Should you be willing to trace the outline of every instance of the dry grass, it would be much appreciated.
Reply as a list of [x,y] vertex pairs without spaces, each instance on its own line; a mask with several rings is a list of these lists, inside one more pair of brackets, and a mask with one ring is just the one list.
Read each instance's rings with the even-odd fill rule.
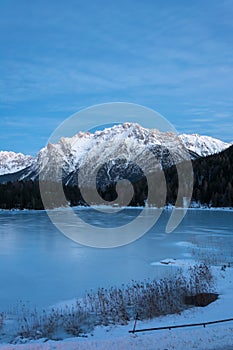
[[107,289],[100,287],[96,293],[92,291],[88,293],[79,301],[74,305],[61,308],[54,308],[49,311],[44,311],[39,313],[36,309],[30,312],[26,307],[22,307],[21,311],[18,318],[18,330],[17,335],[22,337],[35,339],[42,338],[57,339],[58,335],[68,336],[66,335],[80,336],[92,331],[96,325],[104,325],[117,324],[124,325],[137,316],[140,319],[150,319],[158,316],[167,314],[178,313],[187,307],[184,302],[185,296],[200,293],[211,292],[213,287],[213,277],[209,267],[204,263],[191,267],[184,273],[180,270],[170,277],[159,280],[147,280],[140,282],[132,281],[127,285],[120,288],[114,287]]

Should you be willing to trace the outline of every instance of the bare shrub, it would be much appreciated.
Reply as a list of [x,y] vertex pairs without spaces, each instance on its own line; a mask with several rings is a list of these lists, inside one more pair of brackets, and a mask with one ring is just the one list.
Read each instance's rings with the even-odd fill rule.
[[185,298],[189,295],[210,292],[213,287],[213,277],[210,269],[206,264],[202,263],[190,267],[185,273],[178,269],[175,274],[159,280],[145,280],[141,282],[133,281],[126,285],[122,285],[122,288],[112,287],[108,289],[103,288],[99,288],[95,294],[93,291],[86,293],[84,297],[74,305],[64,307],[60,309],[54,308],[49,311],[43,311],[39,314],[36,309],[30,313],[26,307],[20,314],[18,335],[24,337],[34,339],[44,337],[52,339],[60,330],[60,334],[78,336],[91,332],[96,325],[102,325],[119,324],[124,325],[137,316],[140,319],[150,319],[162,315],[174,313],[178,313],[188,307],[185,303]]
[[22,317],[18,320],[19,328],[18,335],[27,338],[31,338],[35,339],[40,338],[51,338],[52,336],[58,329],[61,324],[62,318],[62,313],[57,309],[53,309],[49,312],[43,310],[40,314],[35,308],[34,310],[26,314],[24,312]]
[[189,283],[190,289],[189,287],[188,293],[194,294],[211,292],[214,285],[214,280],[210,267],[204,263],[200,263],[202,264],[197,264],[189,268]]
[[62,311],[62,315],[63,321],[62,325],[66,333],[74,336],[78,336],[82,334],[85,334],[92,331],[94,327],[94,320],[92,316],[83,310],[83,309],[80,304],[80,303],[77,302],[77,304],[70,307],[66,306]]
[[211,290],[213,286],[213,277],[209,267],[205,264],[198,264],[189,268],[187,273],[185,274],[179,269],[175,275],[159,280],[146,280],[141,282],[133,281],[127,285],[120,288],[113,288],[107,289],[101,288],[95,293],[88,293],[83,299],[84,309],[94,316],[97,324],[107,325],[110,324],[127,324],[129,320],[133,318],[137,315],[141,319],[147,319],[166,314],[179,312],[185,308],[184,303],[185,296],[194,293],[203,293]]

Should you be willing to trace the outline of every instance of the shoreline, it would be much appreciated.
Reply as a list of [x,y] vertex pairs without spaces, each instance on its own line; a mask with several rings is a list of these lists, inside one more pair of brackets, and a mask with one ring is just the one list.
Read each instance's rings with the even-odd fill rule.
[[[68,337],[58,341],[42,338],[35,340],[15,338],[15,343],[11,344],[4,342],[0,344],[0,348],[7,350],[19,349],[32,350],[40,350],[61,349],[74,350],[78,348],[81,350],[91,350],[94,348],[97,350],[103,350],[107,348],[110,350],[117,349],[125,350],[144,349],[152,350],[156,349],[160,350],[173,348],[179,350],[193,349],[197,349],[209,350],[218,348],[221,349],[233,345],[232,334],[232,330],[233,320],[223,325],[211,325],[204,327],[194,327],[191,332],[188,328],[173,330],[164,330],[153,332],[146,332],[134,334],[128,332],[133,329],[134,323],[132,320],[126,325],[122,325],[98,326],[90,333],[85,336],[75,337]],[[212,266],[213,273],[216,278],[216,288],[219,293],[219,298],[214,302],[203,308],[197,307],[187,309],[177,314],[170,314],[154,318],[150,320],[137,321],[136,329],[170,326],[191,323],[199,323],[213,321],[220,319],[232,318],[231,310],[229,307],[229,299],[233,290],[232,282],[233,280],[233,268],[229,267],[223,272],[220,266]],[[185,260],[179,259],[171,262],[180,267],[187,268],[193,265],[194,261],[188,261],[184,264]],[[169,264],[164,267],[169,268]]]
[[185,210],[190,211],[194,210],[219,211],[229,211],[229,212],[233,211],[233,207],[219,207],[197,206],[191,206],[187,208],[183,207],[176,207],[172,205],[168,205],[162,208],[155,207],[151,206],[148,207],[144,206],[126,206],[126,207],[106,205],[93,205],[91,206],[77,206],[61,207],[50,209],[26,209],[28,208],[20,209],[16,208],[8,209],[4,209],[0,208],[0,213],[3,212],[40,212],[68,210],[70,209],[79,210],[88,210],[92,209],[96,210],[100,209],[111,210],[111,211],[115,209],[116,211],[125,210],[145,210],[143,209],[152,210],[157,210],[157,209],[165,211],[180,210]]

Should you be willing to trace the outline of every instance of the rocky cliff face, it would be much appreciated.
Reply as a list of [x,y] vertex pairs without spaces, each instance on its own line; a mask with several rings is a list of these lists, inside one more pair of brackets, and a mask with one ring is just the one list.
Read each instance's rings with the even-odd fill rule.
[[157,169],[167,168],[184,160],[188,159],[192,159],[218,153],[231,145],[218,140],[206,136],[194,135],[177,135],[144,128],[135,123],[125,123],[93,133],[85,132],[81,132],[71,138],[61,138],[57,144],[49,144],[39,152],[36,158],[25,156],[11,152],[0,152],[0,176],[0,181],[13,180],[34,180],[40,178],[46,180],[58,181],[62,180],[65,184],[92,186],[94,180],[102,186],[106,186],[121,179],[126,178],[132,180]]

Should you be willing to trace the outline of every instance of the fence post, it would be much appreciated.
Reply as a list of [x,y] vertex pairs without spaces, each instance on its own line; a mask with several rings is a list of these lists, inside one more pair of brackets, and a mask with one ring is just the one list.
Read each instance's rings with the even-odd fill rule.
[[136,326],[138,318],[138,313],[136,313],[134,324],[132,333],[134,334],[136,329]]

